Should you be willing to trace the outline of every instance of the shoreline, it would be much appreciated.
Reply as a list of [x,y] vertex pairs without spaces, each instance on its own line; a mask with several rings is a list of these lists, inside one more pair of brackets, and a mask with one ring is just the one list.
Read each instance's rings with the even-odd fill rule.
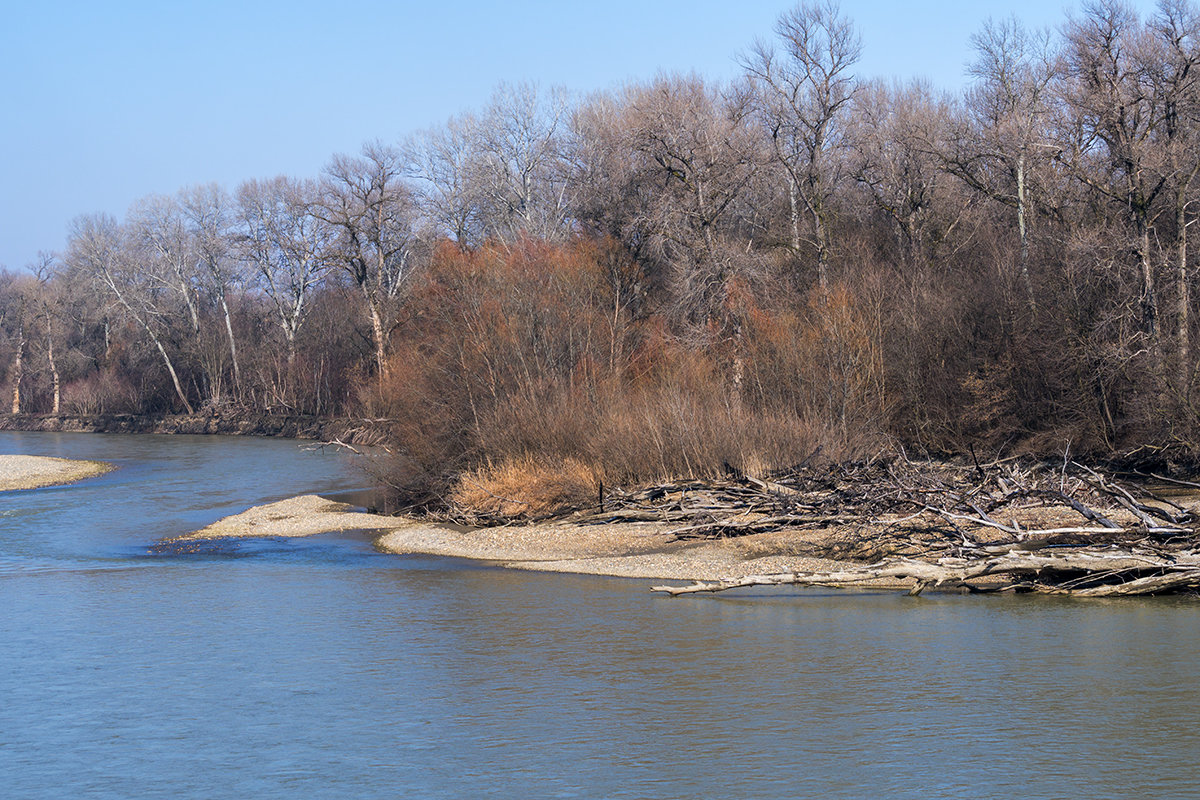
[[115,465],[99,461],[74,460],[39,456],[17,455],[0,455],[0,492],[27,490],[69,484],[107,473],[115,469]]
[[[744,483],[683,484],[654,487],[624,498],[619,507],[540,522],[470,527],[437,521],[366,514],[348,505],[308,495],[250,509],[174,541],[234,537],[291,537],[357,529],[376,536],[375,547],[383,553],[442,556],[482,561],[513,569],[690,582],[689,586],[651,586],[669,595],[723,591],[745,586],[792,585],[858,588],[973,592],[1023,592],[1090,597],[1200,592],[1200,551],[1195,524],[1200,507],[1180,505],[1194,489],[1169,500],[1137,487],[1125,488],[1078,464],[1086,479],[1058,473],[1058,489],[1047,488],[1047,477],[1011,469],[995,478],[996,488],[946,471],[892,479],[901,495],[890,503],[886,491],[897,491],[871,475],[853,474],[857,485],[816,488],[744,479]],[[725,512],[725,519],[713,519],[712,508]],[[1093,506],[1065,493],[1069,488]]]
[[351,444],[371,444],[361,439],[369,432],[364,422],[350,418],[330,418],[301,415],[276,415],[261,413],[232,414],[152,415],[126,414],[62,414],[58,415],[22,413],[0,416],[0,431],[29,432],[257,436],[271,438],[325,441],[339,440]]
[[[680,541],[671,534],[673,525],[656,522],[626,522],[591,524],[567,521],[471,529],[453,524],[371,514],[312,494],[255,507],[222,519],[197,531],[167,540],[176,543],[233,538],[273,537],[296,538],[353,530],[376,534],[375,546],[382,552],[398,555],[425,555],[472,559],[513,569],[659,580],[729,580],[762,573],[835,571],[860,566],[863,562],[822,558],[803,554],[828,533],[820,531],[783,531],[704,541]],[[873,583],[871,588],[906,588],[912,583],[903,579]]]

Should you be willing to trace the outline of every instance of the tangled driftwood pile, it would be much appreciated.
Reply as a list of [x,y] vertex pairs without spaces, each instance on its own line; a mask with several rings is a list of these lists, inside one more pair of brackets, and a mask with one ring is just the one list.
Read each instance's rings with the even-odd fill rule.
[[1124,481],[1068,459],[1057,465],[1011,462],[966,466],[897,462],[798,470],[764,479],[735,476],[717,483],[679,482],[606,498],[604,509],[586,518],[591,521],[652,520],[679,524],[672,532],[679,538],[730,537],[785,529],[811,532],[808,554],[872,563],[842,572],[760,575],[734,580],[654,589],[672,594],[721,591],[742,586],[787,584],[849,586],[885,579],[909,579],[914,595],[929,587],[987,592],[1014,591],[1100,596],[1192,591],[1200,587],[1200,508],[1169,494],[1200,490],[1200,485],[1151,475]]

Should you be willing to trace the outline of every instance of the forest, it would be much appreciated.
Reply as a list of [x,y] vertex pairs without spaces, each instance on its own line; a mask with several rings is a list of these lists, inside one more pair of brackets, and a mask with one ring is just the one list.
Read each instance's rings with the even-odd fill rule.
[[1030,30],[1015,18],[989,21],[974,35],[969,87],[957,96],[920,81],[865,80],[855,72],[863,45],[854,23],[832,2],[802,2],[737,57],[742,77],[724,84],[693,74],[665,74],[583,97],[530,84],[500,84],[488,105],[396,142],[370,141],[357,154],[333,156],[319,176],[249,179],[232,189],[206,184],[140,200],[120,220],[101,213],[76,217],[63,249],[0,275],[0,368],[5,412],[22,415],[274,414],[356,419],[392,453],[387,480],[409,504],[505,495],[516,485],[539,487],[547,503],[653,480],[737,472],[761,476],[815,457],[848,462],[890,449],[942,454],[1200,455],[1195,256],[1187,235],[1200,210],[1200,14],[1188,0],[1164,0],[1145,19],[1117,0],[1094,0],[1051,31]]

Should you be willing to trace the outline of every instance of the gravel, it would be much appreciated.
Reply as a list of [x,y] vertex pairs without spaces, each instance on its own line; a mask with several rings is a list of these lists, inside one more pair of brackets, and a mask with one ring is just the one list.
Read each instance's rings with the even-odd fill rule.
[[0,491],[31,489],[70,483],[105,473],[115,468],[113,465],[96,461],[86,461],[23,455],[0,455]]

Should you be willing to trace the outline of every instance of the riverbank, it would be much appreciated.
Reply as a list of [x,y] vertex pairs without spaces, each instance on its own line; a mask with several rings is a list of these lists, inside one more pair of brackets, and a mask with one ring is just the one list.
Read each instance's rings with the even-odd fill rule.
[[[832,531],[781,531],[707,541],[681,540],[673,533],[674,525],[661,522],[612,522],[592,525],[569,519],[545,523],[474,528],[445,523],[364,513],[346,504],[307,495],[253,508],[171,541],[177,542],[244,537],[300,537],[351,530],[369,531],[379,535],[375,545],[384,552],[400,555],[431,555],[484,561],[515,569],[653,579],[690,580],[728,580],[765,572],[810,572],[833,571],[851,567],[857,562],[804,555],[827,546]],[[889,581],[876,584],[906,586],[904,581]]]
[[115,468],[112,464],[96,461],[71,460],[56,458],[21,455],[0,455],[0,491],[24,490],[66,484],[103,474]]
[[777,584],[908,587],[914,595],[927,588],[979,592],[1011,591],[1098,596],[1200,592],[1200,506],[1195,505],[1197,484],[1176,479],[1170,492],[1122,482],[1072,461],[1051,469],[1045,465],[1007,463],[970,467],[905,462],[799,471],[769,481],[743,476],[717,481],[684,481],[607,495],[603,506],[540,522],[504,519],[474,526],[370,515],[309,495],[230,517],[188,538],[309,535],[336,530],[363,529],[378,533],[378,548],[389,553],[451,556],[494,562],[510,568],[696,582],[690,587],[660,587],[671,594]]
[[63,414],[59,415],[19,414],[0,416],[0,431],[60,432],[77,433],[132,433],[253,436],[369,444],[379,421],[368,422],[349,418],[328,418],[300,415],[278,415],[259,413],[230,413],[226,414],[160,415],[114,414]]

